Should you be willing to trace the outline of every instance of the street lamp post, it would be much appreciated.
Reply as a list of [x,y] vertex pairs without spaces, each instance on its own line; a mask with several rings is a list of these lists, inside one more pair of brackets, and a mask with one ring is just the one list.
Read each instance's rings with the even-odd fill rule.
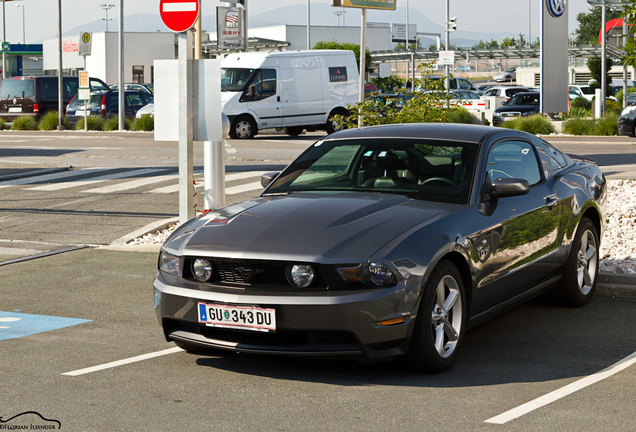
[[109,22],[108,14],[108,10],[116,6],[113,4],[101,4],[100,7],[105,10],[105,19],[102,20],[105,20],[105,31],[108,32],[108,20]]

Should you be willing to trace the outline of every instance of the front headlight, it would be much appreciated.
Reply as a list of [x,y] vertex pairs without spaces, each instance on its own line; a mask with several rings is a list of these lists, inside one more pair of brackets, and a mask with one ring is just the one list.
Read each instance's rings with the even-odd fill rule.
[[338,267],[337,270],[340,276],[346,283],[357,284],[362,283],[362,284],[378,286],[389,286],[394,285],[397,281],[396,276],[392,270],[386,264],[373,262],[373,263],[366,264],[353,267]]
[[177,277],[179,276],[180,262],[180,257],[167,252],[164,250],[160,251],[158,266],[159,270],[171,275]]
[[211,263],[208,259],[203,259],[197,258],[192,263],[192,273],[194,274],[195,278],[202,282],[209,280],[212,276],[213,272],[213,268]]
[[289,282],[293,285],[299,288],[305,288],[309,287],[315,278],[315,271],[313,267],[309,265],[299,264],[288,267],[287,277]]

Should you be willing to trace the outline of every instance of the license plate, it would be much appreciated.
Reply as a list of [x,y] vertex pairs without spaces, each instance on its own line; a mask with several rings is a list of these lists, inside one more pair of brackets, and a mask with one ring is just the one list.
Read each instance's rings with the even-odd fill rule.
[[198,303],[198,322],[212,327],[227,328],[253,331],[270,332],[276,330],[276,324],[275,309],[270,309],[253,306],[234,306],[218,304],[214,304]]
[[9,113],[13,113],[22,112],[22,107],[9,107],[8,110]]
[[90,111],[85,112],[84,110],[77,110],[75,115],[78,116],[90,115],[91,114]]

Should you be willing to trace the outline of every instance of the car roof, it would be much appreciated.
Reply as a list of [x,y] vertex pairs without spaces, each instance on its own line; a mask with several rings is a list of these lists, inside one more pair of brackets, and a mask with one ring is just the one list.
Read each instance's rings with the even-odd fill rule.
[[384,125],[347,129],[325,137],[325,140],[365,138],[416,138],[420,139],[424,138],[479,143],[488,135],[496,132],[500,132],[503,129],[488,126],[451,123],[405,123],[399,124]]

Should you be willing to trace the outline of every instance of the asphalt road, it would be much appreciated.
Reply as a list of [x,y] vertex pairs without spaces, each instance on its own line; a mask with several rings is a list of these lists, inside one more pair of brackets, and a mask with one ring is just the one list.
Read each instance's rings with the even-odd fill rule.
[[[633,364],[636,347],[636,299],[598,296],[584,309],[565,309],[538,302],[522,306],[468,332],[464,352],[452,371],[438,375],[416,374],[403,369],[398,362],[364,365],[354,362],[236,355],[205,357],[188,354],[165,342],[154,316],[151,284],[156,266],[157,252],[135,252],[93,247],[2,265],[5,258],[79,245],[106,245],[123,235],[157,220],[178,215],[177,194],[152,192],[173,185],[175,171],[177,156],[174,143],[154,142],[148,134],[8,133],[0,134],[0,211],[0,416],[3,421],[32,410],[72,431],[226,430],[247,431],[493,430],[544,431],[597,430],[632,431],[636,410],[636,370]],[[321,133],[298,139],[263,134],[251,141],[229,141],[228,188],[238,193],[228,195],[228,203],[255,195],[256,191],[246,186],[258,181],[243,174],[283,168]],[[636,140],[629,138],[594,139],[547,137],[564,150],[591,157],[595,154],[610,177],[635,176]],[[36,177],[25,177],[22,184],[1,183],[35,169],[63,169],[70,166],[83,176],[31,182]],[[12,421],[36,422],[35,414],[25,414]],[[128,177],[112,178],[115,174],[151,169]],[[201,154],[196,150],[195,165],[202,165]]]

